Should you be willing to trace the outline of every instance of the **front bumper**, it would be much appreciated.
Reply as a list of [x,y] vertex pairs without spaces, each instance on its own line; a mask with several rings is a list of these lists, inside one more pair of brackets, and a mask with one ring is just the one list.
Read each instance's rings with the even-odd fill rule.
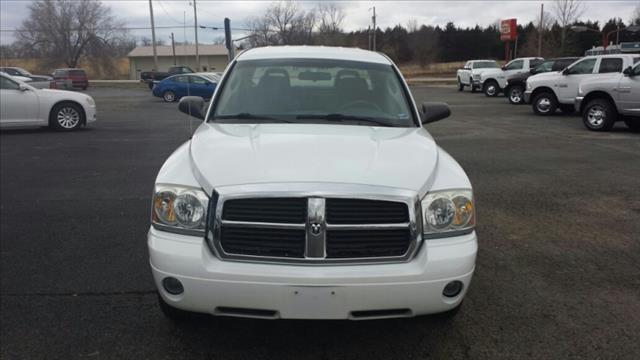
[[88,124],[96,121],[97,119],[97,110],[95,105],[93,106],[84,106],[86,118],[86,124]]
[[[353,319],[410,316],[442,312],[452,309],[459,305],[466,293],[474,271],[477,248],[476,232],[456,237],[426,241],[413,259],[409,262],[388,264],[338,265],[292,265],[223,261],[213,255],[202,238],[169,233],[150,228],[148,235],[148,244],[152,273],[160,295],[170,306],[189,311],[221,315],[300,319]],[[162,280],[169,276],[176,278],[183,284],[184,292],[179,295],[171,295],[163,289]],[[454,280],[460,280],[464,285],[461,293],[451,299],[442,294],[445,285]]]
[[525,103],[529,104],[531,101],[531,99],[532,91],[525,91],[524,95],[524,99]]
[[581,107],[584,100],[584,97],[582,96],[577,96],[574,101],[574,105],[576,112],[580,113],[581,111]]

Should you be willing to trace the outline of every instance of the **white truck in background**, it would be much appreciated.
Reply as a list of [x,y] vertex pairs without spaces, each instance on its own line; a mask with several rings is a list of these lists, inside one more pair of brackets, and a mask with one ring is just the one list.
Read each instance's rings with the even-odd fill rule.
[[484,71],[496,69],[500,68],[498,64],[495,60],[470,60],[465,64],[463,68],[457,70],[457,83],[459,91],[463,91],[465,86],[469,86],[473,92],[480,88],[480,76]]
[[534,57],[525,57],[523,58],[517,58],[509,62],[501,68],[498,68],[483,72],[480,77],[479,82],[479,86],[488,97],[495,97],[506,88],[507,82],[507,78],[512,75],[528,72],[544,61],[544,58]]
[[579,83],[588,78],[606,77],[614,73],[621,73],[640,59],[639,54],[611,54],[605,55],[587,56],[573,63],[561,72],[553,72],[537,74],[527,79],[525,95],[525,103],[531,103],[535,115],[553,115],[559,107],[561,111],[572,114],[575,110],[574,104],[578,91]]

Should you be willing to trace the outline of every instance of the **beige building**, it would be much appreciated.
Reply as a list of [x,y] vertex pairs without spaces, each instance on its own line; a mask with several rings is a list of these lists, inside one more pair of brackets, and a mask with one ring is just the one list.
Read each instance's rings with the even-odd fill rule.
[[[156,50],[158,59],[158,69],[154,69],[154,65],[153,50],[152,46],[145,46],[137,47],[128,54],[129,62],[129,79],[140,79],[140,72],[153,70],[162,71],[167,71],[169,67],[176,65],[185,65],[197,71],[196,67],[195,44],[187,45],[176,45],[175,50],[175,59],[174,61],[173,51],[171,46],[156,46]],[[228,64],[228,52],[224,45],[208,45],[200,44],[198,48],[200,61],[200,67],[199,71],[206,72],[222,72]]]

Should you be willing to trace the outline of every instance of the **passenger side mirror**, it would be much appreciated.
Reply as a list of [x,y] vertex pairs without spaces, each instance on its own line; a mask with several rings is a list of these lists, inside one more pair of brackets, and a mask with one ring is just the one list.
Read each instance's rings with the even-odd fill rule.
[[188,96],[181,98],[178,107],[180,111],[193,117],[203,120],[205,115],[204,106],[204,98],[197,96]]
[[30,89],[27,85],[23,84],[19,84],[18,89],[23,92],[26,91],[30,90]]
[[569,68],[565,68],[562,72],[563,75],[568,75],[570,74],[570,70]]
[[505,66],[502,66],[501,69],[502,70],[504,71],[507,70],[506,64]]
[[424,102],[421,107],[421,112],[420,116],[422,125],[423,124],[431,123],[449,117],[451,113],[449,106],[445,103],[435,102]]

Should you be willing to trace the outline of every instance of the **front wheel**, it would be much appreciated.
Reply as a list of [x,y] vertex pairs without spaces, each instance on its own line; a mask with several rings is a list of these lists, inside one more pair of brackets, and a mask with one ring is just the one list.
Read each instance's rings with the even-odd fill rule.
[[163,94],[163,98],[165,102],[173,102],[176,100],[176,96],[174,92],[170,91],[165,91]]
[[498,95],[499,90],[499,86],[496,81],[491,80],[487,81],[486,81],[483,87],[483,90],[486,96],[490,97],[494,97]]
[[555,95],[549,92],[543,92],[536,95],[533,100],[532,105],[533,110],[535,114],[544,116],[548,116],[554,114],[558,106],[558,103]]
[[465,85],[461,83],[461,79],[460,78],[456,79],[458,80],[458,91],[463,91],[465,86],[463,86]]
[[611,129],[616,121],[617,115],[615,108],[611,102],[606,99],[593,99],[584,107],[582,115],[584,124],[589,130],[596,131],[607,131]]
[[59,104],[54,107],[51,112],[49,122],[51,127],[57,130],[64,131],[70,131],[77,130],[84,122],[84,112],[80,105],[68,102]]
[[516,105],[524,104],[524,89],[522,86],[516,85],[511,87],[510,87],[508,91],[508,98],[510,103]]

